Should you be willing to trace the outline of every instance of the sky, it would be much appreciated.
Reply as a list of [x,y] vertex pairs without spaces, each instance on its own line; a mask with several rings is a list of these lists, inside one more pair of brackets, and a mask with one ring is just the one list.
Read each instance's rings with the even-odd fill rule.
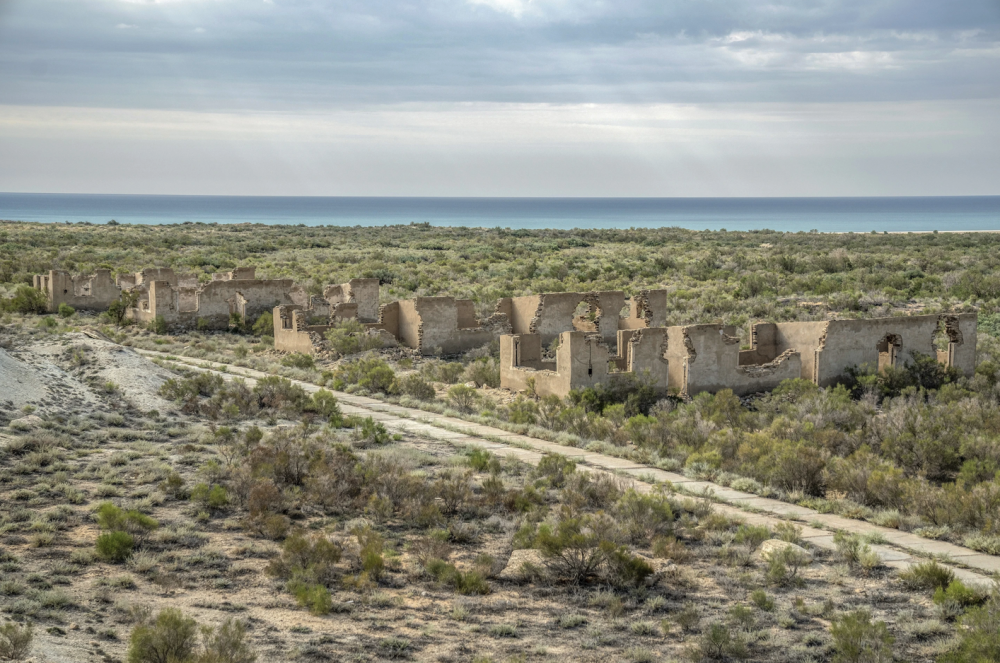
[[824,196],[1000,194],[1000,0],[309,0],[0,0],[0,192],[36,192],[270,195],[583,196]]

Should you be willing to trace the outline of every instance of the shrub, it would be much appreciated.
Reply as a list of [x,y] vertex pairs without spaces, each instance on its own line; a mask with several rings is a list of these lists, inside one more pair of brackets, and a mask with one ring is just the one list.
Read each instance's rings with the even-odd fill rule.
[[599,543],[607,580],[613,585],[620,587],[637,587],[642,585],[648,576],[653,575],[654,569],[647,562],[640,557],[630,554],[624,546],[617,545],[606,540]]
[[340,427],[343,422],[343,416],[337,400],[332,393],[324,389],[320,389],[311,396],[310,403],[305,407],[309,411],[315,412],[322,417],[333,427]]
[[21,626],[13,622],[8,622],[0,626],[0,659],[9,660],[24,660],[29,654],[34,636],[32,624]]
[[0,310],[24,314],[40,314],[45,313],[48,307],[48,302],[46,294],[39,290],[26,285],[22,285],[17,287],[12,298],[0,300]]
[[937,561],[932,560],[914,565],[899,573],[899,577],[908,588],[912,589],[935,590],[947,588],[950,583],[956,578],[952,570],[940,565]]
[[381,338],[377,335],[369,334],[365,325],[355,318],[350,318],[338,322],[324,335],[331,349],[343,356],[379,349],[383,346]]
[[564,456],[556,454],[546,454],[539,462],[532,472],[532,476],[541,477],[548,479],[549,485],[555,488],[560,488],[564,486],[568,477],[576,471],[576,462]]
[[384,425],[369,416],[359,421],[356,430],[356,436],[359,440],[367,443],[380,445],[388,443],[391,437]]
[[185,617],[180,610],[173,608],[164,608],[152,623],[139,624],[132,630],[127,656],[128,663],[179,663],[193,659],[196,647],[197,623],[194,619]]
[[728,626],[720,623],[714,623],[709,625],[698,641],[698,652],[702,657],[715,660],[730,659],[742,659],[748,656],[747,646],[741,638],[732,634]]
[[76,312],[74,308],[64,302],[59,305],[57,311],[59,316],[65,319],[73,316]]
[[165,318],[161,315],[157,315],[148,323],[148,328],[151,332],[162,335],[168,331],[168,327]]
[[582,518],[564,518],[554,525],[544,523],[539,526],[533,543],[543,556],[546,565],[555,575],[578,583],[587,579],[596,573],[604,559],[600,546],[601,539],[590,526],[590,517]]
[[671,530],[674,517],[669,501],[666,496],[659,494],[641,494],[630,488],[620,497],[615,505],[614,510],[619,525],[624,533],[633,543],[648,542],[656,537],[668,534]]
[[475,389],[463,384],[459,384],[452,387],[448,390],[448,399],[451,404],[459,410],[465,412],[472,411],[479,399],[478,394]]
[[954,579],[945,587],[939,587],[935,590],[933,598],[935,604],[939,606],[945,616],[956,616],[966,608],[979,605],[986,601],[987,595],[980,590],[966,585],[959,580]]
[[257,381],[253,389],[253,394],[257,396],[261,409],[267,409],[292,412],[300,412],[309,400],[308,394],[301,386],[293,384],[290,380],[277,376],[268,376]]
[[346,386],[355,384],[362,388],[372,392],[394,393],[397,387],[395,374],[389,365],[379,357],[366,355],[355,360],[342,363],[333,373],[333,389],[343,390]]
[[96,551],[99,556],[109,562],[118,563],[124,562],[131,554],[135,544],[134,538],[126,532],[122,531],[113,531],[100,534],[96,540]]
[[436,393],[432,385],[427,382],[417,374],[413,373],[404,377],[398,381],[398,388],[401,393],[425,401],[429,401],[434,400]]
[[958,643],[954,649],[942,655],[937,659],[938,663],[991,663],[1000,660],[1000,597],[995,595],[987,605],[969,609],[960,621],[961,628],[957,630]]
[[770,612],[774,610],[775,606],[774,600],[763,590],[758,589],[751,592],[750,595],[750,601],[760,609],[766,612]]
[[136,510],[124,511],[108,501],[98,506],[96,513],[97,521],[100,528],[104,530],[125,532],[135,536],[141,537],[158,528],[159,524],[155,519]]
[[213,631],[203,630],[203,640],[204,650],[198,659],[198,663],[254,663],[258,656],[246,640],[246,626],[244,622],[230,617],[226,619],[220,627]]
[[475,570],[464,572],[458,570],[455,566],[440,559],[430,559],[425,567],[428,573],[438,581],[451,586],[460,594],[467,595],[484,595],[490,593],[490,587],[482,574]]
[[738,527],[734,537],[734,542],[738,544],[744,544],[748,546],[752,549],[756,549],[763,542],[771,538],[771,531],[765,526],[761,526],[747,525],[743,524]]
[[473,382],[480,386],[488,386],[494,388],[499,388],[500,384],[500,369],[498,360],[492,358],[484,357],[476,360],[468,365],[465,369],[463,379],[467,382]]
[[252,333],[257,336],[273,336],[274,332],[273,323],[273,314],[270,312],[264,312],[257,318],[252,327]]
[[862,609],[841,616],[833,620],[830,630],[833,640],[833,663],[891,663],[893,659],[892,648],[895,638],[889,634],[886,624],[881,621],[872,623],[870,614]]
[[139,293],[133,290],[126,290],[121,292],[118,298],[111,302],[107,311],[108,315],[116,326],[120,327],[124,326],[128,323],[127,316],[130,311],[138,305]]
[[204,483],[199,483],[191,491],[190,499],[212,509],[221,509],[229,504],[229,499],[227,491],[223,486],[216,484],[211,485]]
[[301,369],[311,369],[315,367],[315,362],[312,355],[301,353],[291,353],[282,358],[281,363],[286,366]]
[[328,589],[324,585],[294,577],[288,584],[288,589],[295,597],[300,606],[306,607],[312,615],[326,615],[332,610],[332,599]]
[[786,547],[779,552],[771,555],[768,561],[766,576],[769,583],[780,586],[799,585],[802,581],[798,575],[799,571],[808,561],[804,554],[790,547]]

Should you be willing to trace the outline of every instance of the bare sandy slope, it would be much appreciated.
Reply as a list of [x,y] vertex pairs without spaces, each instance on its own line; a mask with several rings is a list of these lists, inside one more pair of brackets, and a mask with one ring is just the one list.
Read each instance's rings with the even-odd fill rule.
[[94,390],[107,388],[111,382],[129,404],[144,412],[154,410],[165,411],[171,407],[170,403],[158,395],[158,389],[172,374],[129,348],[78,333],[68,333],[8,351],[0,349],[0,402],[15,410],[20,410],[26,405],[34,406],[40,413],[79,413],[100,406],[100,399],[95,396]]

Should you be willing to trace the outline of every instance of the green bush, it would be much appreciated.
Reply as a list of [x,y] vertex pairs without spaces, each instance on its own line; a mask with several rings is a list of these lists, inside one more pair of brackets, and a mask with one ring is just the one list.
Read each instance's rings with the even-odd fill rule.
[[104,532],[98,536],[96,540],[96,550],[98,555],[104,560],[115,563],[121,563],[128,559],[133,550],[135,542],[133,536],[123,531]]
[[960,627],[957,631],[958,644],[954,649],[943,654],[937,659],[937,663],[993,663],[1000,660],[1000,597],[994,595],[986,605],[969,609],[960,619]]
[[127,663],[186,663],[194,660],[197,643],[197,623],[193,618],[185,617],[181,611],[175,608],[163,608],[152,623],[141,623],[134,627],[131,634],[127,655]]
[[314,412],[326,419],[330,426],[335,427],[340,427],[343,422],[343,416],[337,400],[331,392],[324,389],[320,389],[312,395],[310,402],[306,407],[307,411]]
[[898,573],[900,579],[909,589],[939,590],[947,588],[951,582],[955,580],[955,575],[952,570],[940,565],[936,560],[929,560],[912,566]]
[[331,581],[335,574],[335,566],[343,556],[341,547],[320,534],[308,534],[300,530],[291,534],[284,542],[280,556],[272,560],[264,570],[268,574],[286,579],[296,576],[307,579],[312,582],[326,583]]
[[325,333],[325,337],[331,349],[340,355],[345,356],[379,349],[384,346],[379,335],[369,334],[366,326],[355,318],[349,318],[335,323],[331,329]]
[[123,510],[108,501],[100,504],[95,512],[98,524],[101,529],[113,532],[126,532],[134,536],[143,536],[158,528],[159,524],[155,519],[136,510]]
[[191,490],[190,499],[206,507],[217,510],[226,507],[229,503],[229,498],[227,490],[223,486],[216,484],[210,485],[206,483],[199,483]]
[[26,285],[17,286],[13,298],[0,299],[0,310],[7,312],[13,312],[23,314],[41,314],[46,312],[48,307],[48,302],[47,295],[41,291]]
[[374,355],[366,355],[355,360],[342,363],[333,373],[333,389],[343,390],[349,385],[356,385],[371,392],[392,393],[397,392],[397,383],[395,374],[391,368],[385,361]]
[[474,570],[463,573],[453,565],[439,559],[430,559],[426,565],[426,571],[439,582],[453,587],[458,594],[469,595],[484,595],[490,593],[490,586],[480,572]]
[[274,333],[273,320],[273,316],[271,312],[264,312],[257,318],[252,327],[252,333],[258,337],[262,337],[266,336],[273,337]]
[[73,316],[76,312],[74,308],[64,302],[59,305],[57,311],[59,316],[65,319]]
[[167,333],[168,327],[166,320],[162,315],[157,315],[148,323],[148,328],[151,332],[162,335]]
[[451,387],[448,391],[448,399],[451,404],[460,411],[467,412],[472,411],[479,400],[479,395],[475,389],[463,384],[459,384]]
[[197,658],[198,663],[254,663],[258,656],[246,640],[246,627],[245,623],[230,617],[226,619],[220,627],[213,631],[203,629],[203,653]]
[[26,659],[30,652],[34,634],[32,624],[21,626],[13,622],[8,622],[0,626],[0,659],[17,661]]
[[332,598],[327,588],[321,584],[306,581],[296,577],[288,583],[288,589],[295,597],[300,606],[307,608],[312,615],[326,615],[332,610]]
[[433,401],[436,395],[435,388],[418,375],[414,373],[401,378],[398,382],[398,388],[400,393],[425,401]]
[[833,663],[891,663],[893,659],[892,646],[896,639],[889,633],[885,623],[881,621],[872,623],[870,614],[863,609],[834,618],[830,629],[833,641]]
[[302,353],[291,353],[282,358],[281,363],[286,366],[301,369],[310,369],[315,368],[315,363],[314,359],[311,355]]
[[500,373],[499,360],[492,358],[485,357],[477,359],[468,365],[465,369],[463,377],[464,381],[469,382],[473,382],[480,386],[486,386],[494,388],[500,388]]

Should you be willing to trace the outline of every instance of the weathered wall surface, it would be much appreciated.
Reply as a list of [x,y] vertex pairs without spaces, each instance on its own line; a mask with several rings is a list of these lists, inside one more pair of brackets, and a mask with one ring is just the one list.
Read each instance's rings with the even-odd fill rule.
[[973,375],[975,367],[976,314],[962,314],[952,316],[928,315],[869,320],[834,320],[827,323],[826,333],[815,353],[815,381],[821,386],[829,386],[844,378],[847,367],[869,364],[877,367],[886,363],[885,351],[880,354],[880,348],[894,353],[895,363],[901,366],[912,358],[912,351],[939,357],[933,341],[941,323],[951,323],[954,328],[953,342],[944,357],[951,356],[953,365],[966,375]]
[[[729,388],[738,395],[770,390],[776,387],[784,380],[801,377],[802,363],[798,352],[788,350],[766,363],[751,365],[740,365],[740,342],[735,329],[716,324],[669,328],[671,342],[668,354],[673,370],[675,357],[683,362],[681,371],[671,370],[671,387],[677,387],[680,393],[691,396],[704,391],[715,392]],[[676,337],[681,341],[679,348],[672,342]]]
[[110,269],[98,269],[93,274],[72,276],[64,270],[50,270],[47,275],[36,275],[33,279],[33,286],[45,293],[48,299],[48,311],[53,312],[58,310],[59,305],[64,303],[76,309],[98,311],[105,311],[110,304],[120,296],[121,289],[111,275]]
[[619,330],[618,335],[618,354],[621,359],[620,369],[624,371],[647,376],[653,386],[663,391],[669,388],[669,365],[665,356],[668,345],[668,329],[660,327],[632,330]]
[[[598,336],[584,332],[573,331],[561,333],[555,363],[535,360],[541,353],[541,335],[505,335],[501,337],[501,387],[517,391],[527,390],[529,380],[533,380],[535,392],[540,396],[555,395],[564,398],[571,389],[591,387],[608,381],[609,352]],[[517,365],[519,355],[523,365]]]
[[356,303],[358,307],[358,317],[360,321],[368,323],[377,323],[379,319],[379,278],[355,278],[344,284],[331,285],[324,289],[323,297],[331,305],[341,303]]
[[[304,320],[305,312],[297,305],[276,306],[273,310],[274,334],[274,346],[276,350],[288,352],[295,352],[312,354],[318,350],[309,329]],[[326,326],[312,331],[327,330]]]

